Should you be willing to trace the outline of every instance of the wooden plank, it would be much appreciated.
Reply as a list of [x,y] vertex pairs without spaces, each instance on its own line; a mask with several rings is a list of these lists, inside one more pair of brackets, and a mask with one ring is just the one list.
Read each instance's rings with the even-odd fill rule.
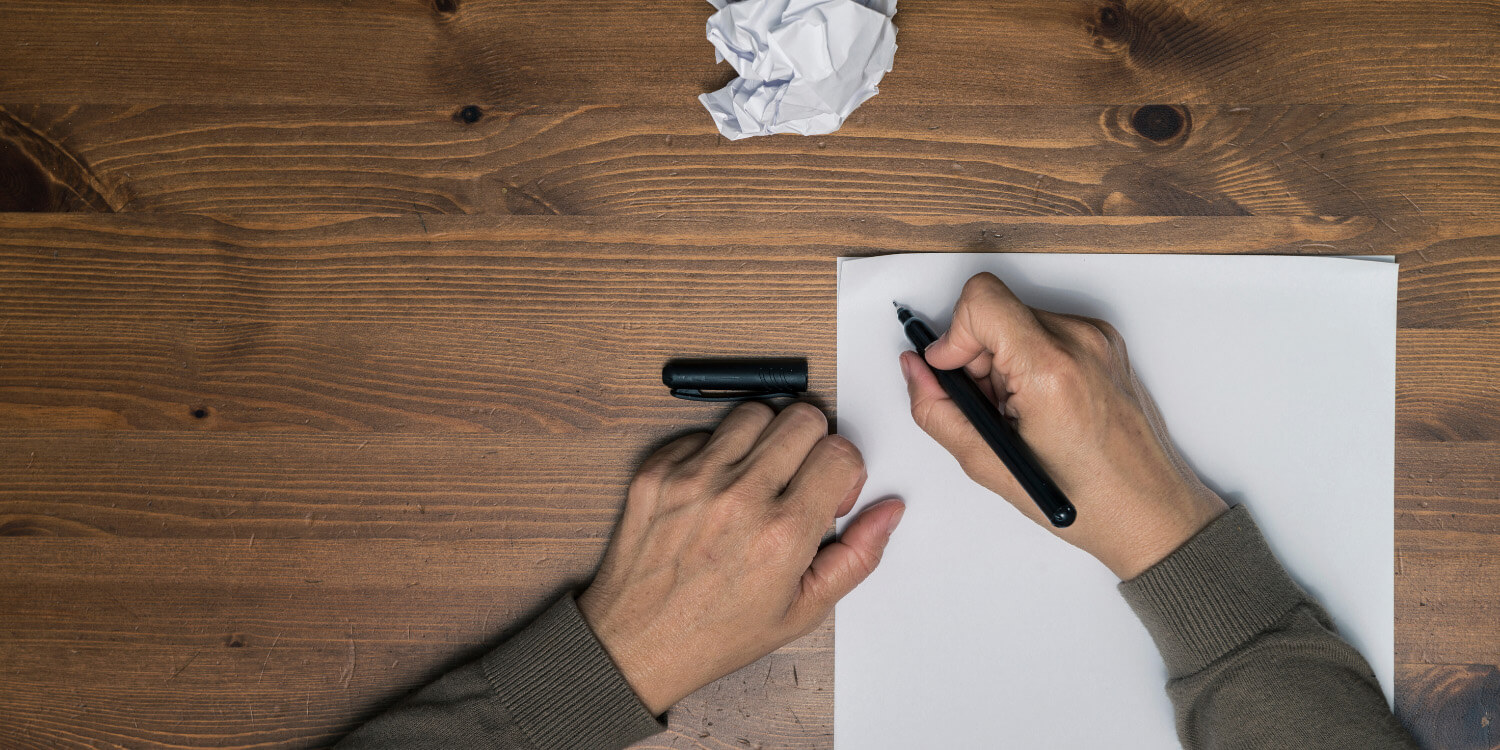
[[1002,221],[910,222],[837,216],[801,217],[728,225],[722,223],[549,217],[407,217],[352,220],[314,219],[287,224],[207,218],[0,214],[0,314],[12,318],[99,322],[150,317],[163,321],[399,321],[430,323],[461,319],[476,324],[528,324],[567,309],[570,325],[622,328],[627,311],[635,321],[689,321],[700,331],[745,325],[747,305],[767,330],[806,331],[805,315],[830,307],[835,256],[899,252],[954,251],[1037,252],[1190,252],[1316,254],[1395,254],[1402,262],[1401,323],[1402,328],[1490,328],[1500,321],[1500,230],[1485,219],[1448,223],[1406,220],[1227,217],[1155,219],[1135,217],[1009,218]]
[[661,108],[560,106],[486,111],[477,123],[465,123],[448,107],[238,107],[213,104],[140,107],[8,105],[0,109],[0,142],[27,156],[28,171],[5,183],[0,201],[46,209],[277,215],[300,212],[624,215],[642,217],[780,216],[817,212],[948,221],[1004,215],[1268,215],[1463,216],[1500,211],[1500,163],[1493,158],[1500,131],[1500,107],[1479,105],[1197,106],[1182,108],[1181,130],[1154,141],[1135,128],[1137,106],[895,106],[877,98],[832,136],[724,141],[695,104]]
[[[1412,549],[1434,553],[1450,553],[1460,564],[1471,552],[1495,552],[1495,534],[1500,533],[1500,477],[1496,476],[1495,467],[1500,465],[1500,442],[1436,442],[1420,440],[1398,440],[1396,447],[1395,509],[1398,550]],[[1496,412],[1491,410],[1488,416],[1492,421]],[[1402,552],[1398,557],[1398,568],[1402,562]]]
[[[613,326],[603,321],[618,309],[647,307],[650,299],[560,300],[552,309],[538,308],[514,321],[406,323],[398,320],[345,323],[314,318],[287,322],[162,322],[125,316],[113,321],[13,319],[0,334],[0,427],[35,430],[198,430],[221,432],[457,434],[470,433],[565,435],[583,431],[666,426],[678,421],[686,410],[667,400],[659,369],[672,356],[793,355],[809,359],[812,397],[832,401],[835,375],[832,269],[796,283],[820,281],[828,285],[826,302],[786,305],[770,322],[751,316],[708,327],[683,317],[624,315]],[[1399,336],[1397,372],[1398,438],[1425,440],[1500,440],[1500,329],[1407,329]],[[774,300],[781,281],[747,263],[740,271],[747,284]],[[684,307],[706,311],[712,302],[684,296]]]
[[[554,539],[560,544],[606,538],[637,463],[656,445],[681,432],[711,428],[727,407],[671,403],[654,422],[562,434],[444,435],[205,433],[31,433],[0,436],[0,536],[28,535],[246,539]],[[1500,442],[1435,443],[1403,440],[1398,442],[1396,513],[1399,546],[1404,552],[1464,555],[1493,549],[1500,526],[1500,501],[1495,500],[1493,469],[1500,457]]]
[[579,540],[602,543],[612,529],[635,466],[655,444],[680,431],[713,426],[712,416],[724,407],[692,406],[673,424],[557,435],[537,434],[450,436],[217,434],[37,433],[0,437],[0,535],[95,536],[246,539],[550,539],[565,547]]
[[[326,745],[409,690],[481,654],[561,592],[588,579],[602,549],[602,538],[565,546],[546,541],[468,542],[345,542],[144,540],[138,539],[0,539],[0,565],[8,584],[0,590],[0,664],[0,746],[66,748],[163,746],[232,748]],[[640,746],[665,748],[680,734],[717,750],[748,738],[772,748],[826,747],[832,720],[832,629],[829,625],[687,699],[672,714],[672,732]]]
[[[843,248],[803,244],[826,237],[818,227],[789,223],[737,233],[730,246],[716,229],[688,223],[656,247],[644,243],[662,223],[594,222],[553,217],[488,221],[374,220],[278,231],[242,229],[199,218],[174,221],[82,217],[76,220],[0,219],[14,228],[0,242],[0,307],[8,321],[0,331],[0,425],[44,430],[125,429],[308,432],[566,432],[673,422],[663,409],[658,367],[671,356],[760,352],[809,357],[816,396],[832,397],[834,256],[973,245],[974,225],[861,224]],[[1110,249],[1089,244],[1113,228],[1112,248],[1276,252],[1357,253],[1404,243],[1403,302],[1408,302],[1399,347],[1400,438],[1497,440],[1495,377],[1500,343],[1494,328],[1422,329],[1422,311],[1467,325],[1483,324],[1494,307],[1491,237],[1422,242],[1381,236],[1384,226],[1353,223],[1226,218],[1172,221],[1064,220],[981,225],[979,241],[1014,250]],[[1451,293],[1456,276],[1465,293]]]
[[189,430],[271,432],[498,433],[563,434],[584,430],[668,424],[680,417],[660,380],[660,366],[672,356],[745,354],[796,355],[811,358],[812,394],[831,397],[834,378],[832,305],[798,307],[804,326],[766,326],[752,318],[706,330],[689,320],[625,318],[613,327],[593,320],[609,314],[586,300],[535,313],[526,323],[440,323],[295,321],[291,322],[159,322],[129,318],[80,326],[77,320],[38,321],[12,320],[0,333],[0,428],[46,430]]
[[[0,1],[0,100],[77,104],[201,101],[338,104],[404,103],[617,104],[681,105],[724,82],[729,68],[715,63],[703,29],[711,8],[705,3],[656,3],[645,0],[455,0],[314,4],[269,0],[248,7],[230,0],[140,0],[126,4],[65,0]],[[1247,0],[1231,4],[1186,0],[1062,0],[1058,2],[930,0],[905,4],[897,17],[901,48],[880,95],[892,104],[1205,102],[1242,104],[1340,102],[1497,101],[1500,68],[1495,57],[1497,11],[1491,3],[1460,0],[1389,0],[1377,4],[1340,0]]]
[[1458,553],[1451,549],[1426,551],[1404,542],[1411,535],[1403,533],[1397,544],[1401,550],[1396,577],[1396,655],[1398,661],[1437,664],[1459,663],[1500,664],[1500,557],[1492,542],[1487,550],[1471,549]]
[[1397,394],[1398,438],[1445,440],[1500,440],[1500,371],[1500,331],[1446,330],[1402,330],[1398,334]]

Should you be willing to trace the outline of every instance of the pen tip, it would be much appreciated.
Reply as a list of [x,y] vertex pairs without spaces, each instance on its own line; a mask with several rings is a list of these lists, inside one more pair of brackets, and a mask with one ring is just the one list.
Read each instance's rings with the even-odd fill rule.
[[903,306],[898,302],[893,300],[892,303],[895,308],[899,309]]

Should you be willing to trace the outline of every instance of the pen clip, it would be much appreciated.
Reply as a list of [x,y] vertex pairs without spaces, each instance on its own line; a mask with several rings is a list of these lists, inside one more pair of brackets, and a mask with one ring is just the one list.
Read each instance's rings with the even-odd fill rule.
[[749,391],[739,392],[727,392],[715,395],[705,395],[701,389],[671,389],[670,394],[674,397],[685,400],[712,402],[719,402],[782,398],[798,398],[796,394],[788,392],[772,393],[753,392]]

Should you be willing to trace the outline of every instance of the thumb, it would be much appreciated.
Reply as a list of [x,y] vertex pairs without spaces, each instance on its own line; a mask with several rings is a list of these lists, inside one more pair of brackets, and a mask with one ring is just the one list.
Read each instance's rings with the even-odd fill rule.
[[891,534],[899,523],[905,510],[904,502],[893,499],[880,502],[864,511],[851,522],[839,539],[823,547],[814,558],[801,578],[801,595],[795,607],[795,619],[809,628],[820,622],[830,608],[869,576],[878,565]]

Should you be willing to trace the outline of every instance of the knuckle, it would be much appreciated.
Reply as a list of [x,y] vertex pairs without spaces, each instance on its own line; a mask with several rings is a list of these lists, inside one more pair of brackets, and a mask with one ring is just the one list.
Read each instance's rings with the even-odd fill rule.
[[663,493],[673,497],[686,498],[699,498],[711,494],[715,488],[715,474],[702,461],[690,461],[676,467],[663,478],[660,486]]
[[977,306],[986,309],[991,309],[1005,302],[1007,297],[1005,292],[1006,288],[1001,280],[993,274],[988,272],[982,272],[970,278],[966,283],[960,295],[960,307]]
[[857,473],[864,470],[864,463],[862,455],[858,448],[850,440],[838,435],[828,435],[821,439],[817,448],[821,453],[825,462],[833,468],[842,469]]
[[910,409],[913,420],[919,427],[930,434],[936,426],[934,410],[938,404],[937,400],[931,398],[913,402]]
[[661,488],[671,471],[671,466],[668,462],[657,459],[652,459],[643,464],[638,470],[631,482],[630,487],[631,493],[640,492],[648,494],[653,494]]
[[776,495],[778,489],[764,476],[760,472],[750,471],[739,472],[723,491],[725,498],[741,504],[761,502],[767,502]]
[[783,418],[790,422],[793,427],[800,430],[817,430],[825,433],[827,429],[827,418],[816,406],[803,402],[797,402],[786,407],[782,412]]
[[1108,335],[1097,325],[1084,321],[1078,328],[1076,336],[1079,344],[1086,353],[1098,359],[1106,360],[1110,357],[1112,346]]
[[774,410],[767,404],[761,401],[755,400],[750,400],[744,402],[733,409],[730,415],[737,415],[743,417],[760,417],[764,419],[774,416]]
[[988,272],[981,272],[970,277],[966,282],[960,294],[960,299],[970,299],[994,293],[1001,283],[998,277]]
[[1086,381],[1084,366],[1077,357],[1058,347],[1038,357],[1036,369],[1038,383],[1042,385],[1055,394],[1066,395],[1076,394],[1083,389]]
[[1095,326],[1102,332],[1110,346],[1114,349],[1123,350],[1125,342],[1123,337],[1115,326],[1107,321],[1101,319],[1093,321]]
[[803,521],[791,513],[778,511],[772,514],[757,534],[756,543],[763,555],[779,559],[793,554],[800,550],[804,536]]

